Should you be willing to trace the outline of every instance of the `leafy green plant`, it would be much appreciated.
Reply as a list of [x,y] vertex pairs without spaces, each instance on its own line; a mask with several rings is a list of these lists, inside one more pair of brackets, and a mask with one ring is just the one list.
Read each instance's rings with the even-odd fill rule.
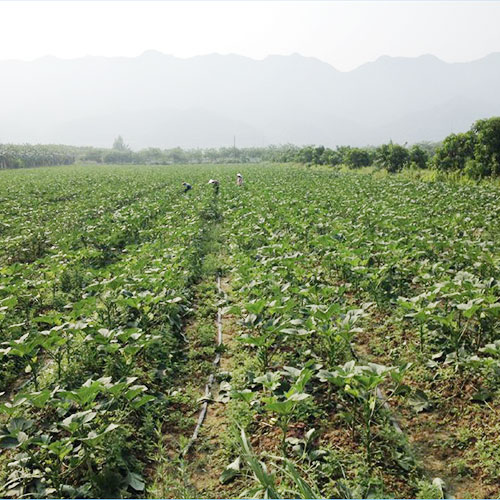
[[[287,445],[286,441],[289,425],[297,407],[300,403],[311,396],[305,392],[305,387],[313,375],[313,371],[305,367],[300,370],[290,367],[285,367],[285,370],[293,376],[295,380],[289,389],[284,392],[282,396],[274,395],[263,397],[264,409],[277,414],[278,420],[278,425],[282,431],[281,448],[284,456],[287,457]],[[271,390],[276,389],[279,385],[274,385],[270,387]],[[261,381],[264,377],[255,379],[255,383]]]
[[241,448],[241,454],[244,461],[248,466],[253,474],[255,480],[259,486],[247,492],[251,495],[255,495],[261,493],[264,498],[281,498],[277,490],[274,474],[268,472],[265,464],[257,459],[253,451],[244,430],[241,430],[241,433],[239,437],[239,444]]
[[318,375],[320,379],[333,384],[341,389],[345,395],[349,410],[344,416],[351,422],[358,422],[361,428],[368,466],[372,466],[373,455],[372,450],[373,438],[372,426],[375,419],[384,406],[386,400],[380,397],[379,386],[388,379],[395,383],[392,393],[393,395],[401,383],[406,366],[397,367],[388,367],[371,363],[364,365],[357,364],[355,361],[351,361],[331,372],[322,369]]

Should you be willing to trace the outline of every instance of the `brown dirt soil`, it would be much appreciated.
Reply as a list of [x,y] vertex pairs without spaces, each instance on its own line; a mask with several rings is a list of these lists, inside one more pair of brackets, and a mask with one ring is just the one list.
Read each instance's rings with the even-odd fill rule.
[[[212,395],[213,401],[208,405],[206,417],[200,432],[199,438],[191,454],[193,466],[190,479],[199,497],[214,498],[225,496],[232,496],[237,495],[236,484],[225,486],[221,485],[219,478],[227,464],[225,451],[221,437],[225,435],[229,425],[227,418],[225,404],[217,400],[219,395],[219,386],[216,382],[212,388]],[[220,361],[220,371],[231,372],[233,368],[232,352],[236,349],[235,339],[238,329],[235,317],[226,313],[222,318],[222,330],[223,344],[225,348]],[[221,281],[221,289],[225,296],[229,295],[230,291],[229,279],[225,276]]]
[[[237,487],[237,481],[227,488],[227,493],[221,490],[225,488],[219,481],[220,475],[226,466],[225,453],[221,438],[224,434],[228,426],[225,411],[225,404],[218,401],[219,391],[219,384],[215,381],[211,389],[211,401],[207,408],[207,412],[197,440],[192,446],[184,459],[184,472],[180,473],[178,460],[182,441],[186,442],[192,436],[196,423],[188,429],[178,429],[171,427],[162,429],[163,438],[162,445],[162,454],[166,462],[165,466],[150,471],[150,475],[157,478],[159,486],[154,492],[166,498],[204,497],[213,498],[225,496],[235,497],[239,490],[229,491]],[[237,333],[236,319],[230,315],[223,315],[222,320],[222,333],[225,350],[221,356],[220,365],[217,371],[232,371],[233,364],[231,352],[236,348],[234,338]],[[186,379],[183,383],[187,385],[198,386],[199,398],[203,396],[207,380],[205,376],[196,378],[195,374],[191,373],[186,375]],[[194,346],[199,338],[197,331],[199,326],[198,321],[194,320],[185,326],[184,333],[187,338]],[[221,289],[226,296],[229,292],[229,281],[226,277],[221,282]],[[200,408],[199,404],[194,418],[197,420]]]
[[[456,377],[427,382],[407,380],[408,384],[425,392],[438,391],[443,402],[440,406],[429,411],[416,414],[410,411],[403,401],[392,401],[393,410],[429,479],[440,477],[445,483],[447,496],[457,498],[500,498],[500,486],[494,485],[479,463],[473,464],[466,456],[467,450],[474,450],[475,443],[473,439],[465,445],[463,449],[451,445],[458,435],[458,429],[473,429],[479,436],[488,433],[489,424],[500,418],[500,410],[476,407],[474,411],[470,411],[471,397],[479,388],[467,379],[457,381]],[[390,356],[381,355],[377,348],[382,330],[368,328],[357,335],[355,348],[359,356],[364,359],[384,364],[391,364]],[[470,473],[465,479],[456,473],[456,460],[466,460],[471,467]],[[370,323],[386,327],[384,314],[378,313]],[[409,343],[412,337],[406,332],[405,338]],[[500,436],[490,437],[494,440],[498,439],[500,448]]]
[[[489,407],[476,405],[472,410],[470,399],[465,391],[462,399],[457,399],[452,403],[457,412],[451,416],[446,408],[439,411],[418,414],[406,419],[406,424],[412,445],[420,457],[425,468],[431,478],[438,477],[444,480],[447,486],[447,494],[456,498],[498,498],[500,494],[500,485],[495,483],[481,463],[474,458],[477,452],[476,445],[478,439],[485,438],[491,443],[495,443],[500,450],[500,437],[496,431],[491,429],[490,425],[500,420],[500,407]],[[457,460],[466,463],[470,469],[466,477],[461,477],[457,472]],[[460,438],[460,434],[465,430],[471,435],[465,440]]]

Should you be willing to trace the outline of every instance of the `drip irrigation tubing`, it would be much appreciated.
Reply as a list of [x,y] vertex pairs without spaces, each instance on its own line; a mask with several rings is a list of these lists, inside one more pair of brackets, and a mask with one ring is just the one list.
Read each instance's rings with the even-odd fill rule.
[[[203,403],[199,414],[197,424],[189,441],[182,451],[181,453],[181,457],[186,456],[197,439],[207,413],[211,397],[211,389],[215,379],[214,373],[211,373],[206,384],[204,395],[202,399]],[[217,312],[217,340],[216,342],[218,348],[223,344],[222,327],[222,310],[219,305]],[[220,364],[221,356],[220,352],[217,352],[213,362],[214,368],[216,370]],[[221,281],[219,273],[217,276],[217,289],[219,296],[221,293]]]

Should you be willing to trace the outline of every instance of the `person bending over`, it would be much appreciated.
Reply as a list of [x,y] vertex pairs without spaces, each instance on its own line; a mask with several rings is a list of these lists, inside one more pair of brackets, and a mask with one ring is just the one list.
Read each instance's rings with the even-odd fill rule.
[[216,194],[216,196],[219,192],[219,184],[220,186],[219,180],[214,179],[210,179],[208,182],[208,184],[212,184],[214,189],[214,194]]

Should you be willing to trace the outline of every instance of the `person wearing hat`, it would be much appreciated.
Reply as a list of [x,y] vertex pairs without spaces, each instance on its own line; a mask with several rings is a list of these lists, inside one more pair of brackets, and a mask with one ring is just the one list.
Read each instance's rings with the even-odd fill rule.
[[236,180],[236,184],[239,186],[242,186],[243,184],[243,178],[240,172],[239,174],[238,172]]
[[219,192],[219,180],[214,179],[210,179],[208,182],[208,184],[212,184],[214,188],[214,193],[216,196]]
[[189,183],[185,182],[182,183],[184,187],[184,193],[185,193],[192,189],[192,187]]

